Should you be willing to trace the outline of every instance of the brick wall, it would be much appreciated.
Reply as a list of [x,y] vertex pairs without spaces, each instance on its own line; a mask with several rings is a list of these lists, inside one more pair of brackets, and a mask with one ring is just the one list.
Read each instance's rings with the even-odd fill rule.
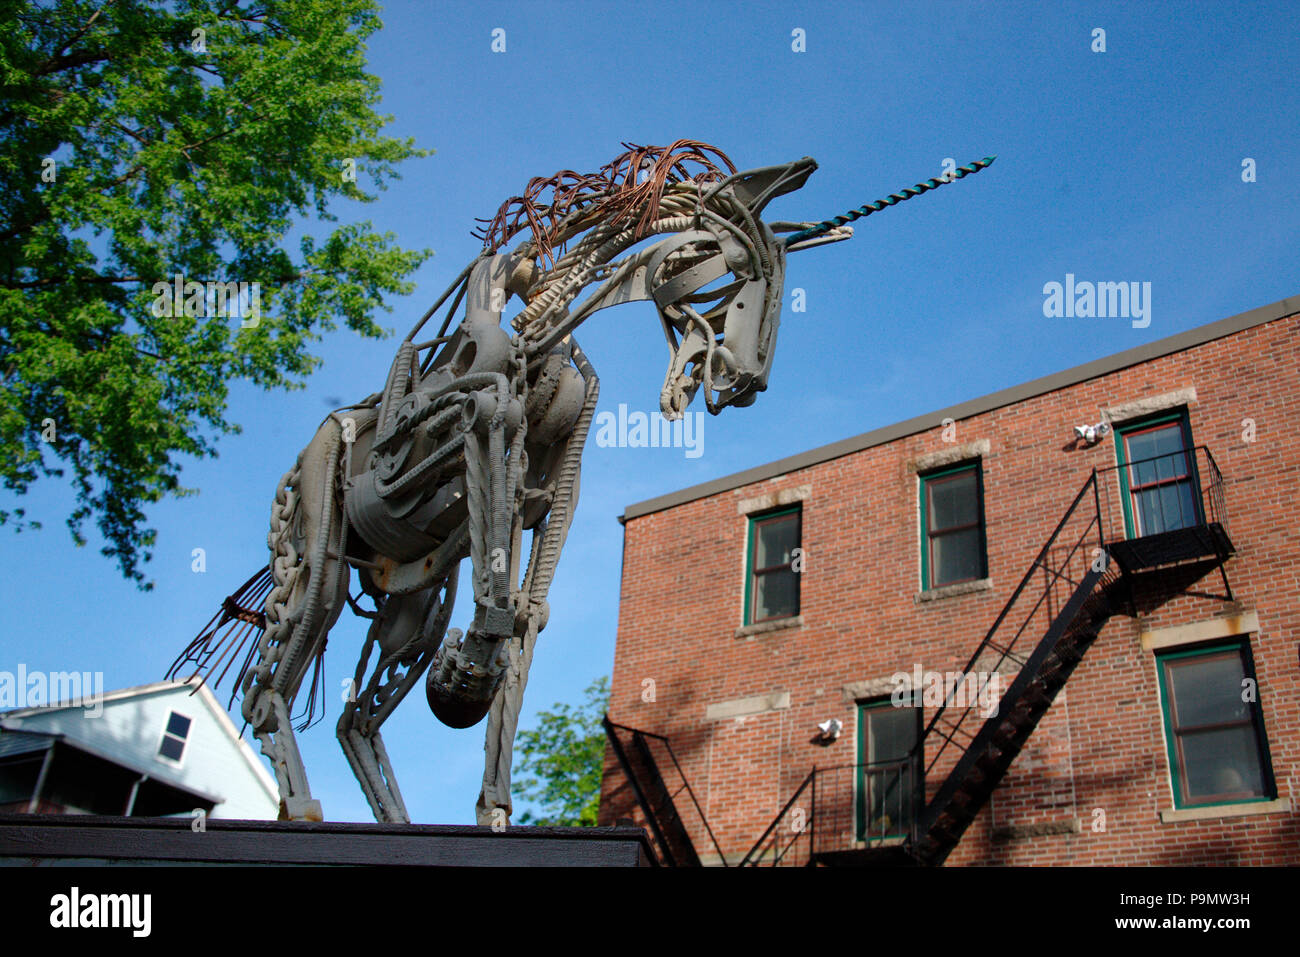
[[[1196,390],[1187,407],[1194,443],[1208,445],[1224,474],[1231,535],[1237,551],[1225,566],[1236,602],[1228,604],[1217,572],[1141,605],[1139,617],[1112,617],[1000,786],[948,860],[949,864],[1300,864],[1300,816],[1295,807],[1266,814],[1165,823],[1159,813],[1173,806],[1154,654],[1140,645],[1141,633],[1238,613],[1256,612],[1260,628],[1250,638],[1278,798],[1291,798],[1300,768],[1300,704],[1296,647],[1300,632],[1300,559],[1296,515],[1300,495],[1300,315],[1295,315],[956,422],[955,445],[988,441],[983,467],[989,589],[920,603],[917,458],[949,448],[940,421],[924,432],[626,521],[620,612],[610,712],[615,721],[669,736],[728,858],[743,856],[811,768],[857,760],[857,705],[844,688],[914,668],[960,671],[1091,470],[1115,464],[1115,442],[1109,436],[1091,448],[1071,447],[1072,426],[1099,421],[1102,409],[1180,390]],[[801,580],[801,626],[741,637],[747,520],[737,503],[802,486],[804,570]],[[710,704],[780,691],[790,692],[789,708],[708,721]],[[635,813],[612,754],[606,753],[601,824]],[[825,748],[813,742],[817,723],[832,716],[845,722],[840,740]],[[1255,441],[1243,441],[1243,418],[1254,420]],[[1094,830],[1097,808],[1105,813],[1105,831]]]

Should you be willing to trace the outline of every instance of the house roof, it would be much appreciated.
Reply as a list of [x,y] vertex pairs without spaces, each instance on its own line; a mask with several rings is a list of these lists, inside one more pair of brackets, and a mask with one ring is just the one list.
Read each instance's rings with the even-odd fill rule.
[[47,750],[57,743],[64,747],[78,751],[123,768],[171,789],[194,796],[213,805],[220,803],[223,799],[191,784],[183,782],[156,767],[146,767],[118,756],[109,756],[85,742],[70,739],[67,735],[24,731],[8,728],[0,722],[0,757],[13,756]]
[[[241,757],[268,796],[278,801],[278,787],[268,771],[234,725],[225,709],[217,700],[207,685],[191,681],[162,681],[105,692],[99,699],[105,706],[117,701],[154,694],[189,689],[188,693],[200,699],[225,735],[234,742]],[[18,733],[16,729],[3,727],[6,720],[21,719],[65,709],[83,707],[86,702],[81,698],[43,706],[29,707],[0,712],[0,729],[6,732],[0,739]],[[68,742],[89,753],[95,753],[93,749],[80,741]],[[176,787],[194,791],[193,786],[169,783]],[[151,776],[161,777],[150,771]]]
[[[172,690],[186,682],[163,681],[120,689],[103,693],[98,700],[105,704],[120,700],[168,690]],[[83,708],[89,699],[83,697],[49,704],[0,711],[0,718],[22,718],[72,708]]]
[[726,476],[627,506],[619,519],[620,523],[702,498],[752,484],[932,429],[946,417],[958,421],[1191,348],[1273,321],[1300,313],[1300,293],[1271,304],[1263,306],[1168,337],[955,405]]
[[58,735],[44,733],[13,730],[7,729],[0,725],[0,758],[47,750],[51,745],[59,739]]

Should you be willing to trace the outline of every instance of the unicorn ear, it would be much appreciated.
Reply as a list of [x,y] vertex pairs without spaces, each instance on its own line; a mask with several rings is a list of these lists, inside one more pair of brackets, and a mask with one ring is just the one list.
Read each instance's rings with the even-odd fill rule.
[[738,198],[757,216],[772,199],[801,188],[818,165],[810,156],[790,163],[754,169],[736,174],[727,181]]

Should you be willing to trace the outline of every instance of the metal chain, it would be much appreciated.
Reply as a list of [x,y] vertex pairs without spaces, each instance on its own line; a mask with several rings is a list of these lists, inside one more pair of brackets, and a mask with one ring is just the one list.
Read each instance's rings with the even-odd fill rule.
[[271,570],[274,584],[264,603],[266,627],[260,639],[257,665],[244,679],[244,697],[241,709],[244,718],[257,729],[269,717],[269,709],[256,707],[260,694],[251,691],[254,682],[261,688],[269,687],[273,667],[279,659],[282,648],[292,633],[294,622],[288,611],[288,600],[296,587],[302,563],[293,541],[293,526],[296,519],[299,497],[297,488],[301,475],[301,456],[292,468],[283,475],[278,485],[272,509],[268,545],[272,555]]

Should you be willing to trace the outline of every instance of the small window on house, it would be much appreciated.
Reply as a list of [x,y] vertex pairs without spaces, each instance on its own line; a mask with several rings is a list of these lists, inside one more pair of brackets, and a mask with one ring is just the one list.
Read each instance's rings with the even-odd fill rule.
[[978,461],[921,476],[922,568],[922,589],[931,589],[961,582],[981,579],[987,577],[981,467]]
[[158,751],[159,755],[171,761],[179,763],[184,752],[191,724],[191,719],[176,712],[171,712]]
[[1168,752],[1176,807],[1180,808],[1271,799],[1275,794],[1252,662],[1247,641],[1239,640],[1206,648],[1168,652],[1157,657]]
[[1115,431],[1120,470],[1126,528],[1130,539],[1202,524],[1196,471],[1195,452],[1186,412],[1178,411],[1119,426]]
[[800,570],[796,564],[801,538],[801,506],[752,517],[749,522],[745,625],[797,616],[800,609]]

